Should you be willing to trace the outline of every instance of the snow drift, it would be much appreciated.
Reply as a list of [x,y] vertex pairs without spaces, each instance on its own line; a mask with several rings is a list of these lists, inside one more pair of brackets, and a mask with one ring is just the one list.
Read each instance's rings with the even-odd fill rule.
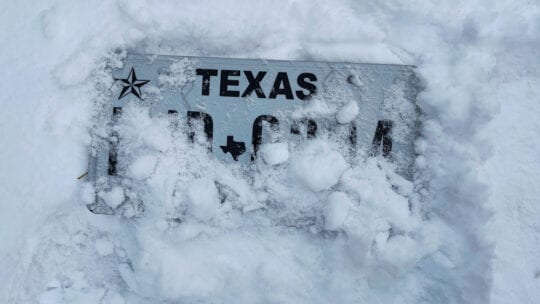
[[[1,3],[2,53],[0,164],[0,284],[3,303],[111,303],[230,302],[452,303],[481,303],[520,299],[520,292],[533,302],[540,297],[531,283],[518,287],[491,268],[494,253],[492,232],[500,228],[489,228],[490,204],[499,208],[503,203],[488,196],[507,184],[493,177],[495,167],[483,167],[498,139],[486,128],[502,102],[515,95],[529,105],[537,92],[539,64],[534,50],[539,44],[539,4],[515,1],[446,3],[420,2],[408,7],[396,2],[373,4],[344,1],[287,1],[279,4],[269,1],[201,1],[197,3],[139,1]],[[128,48],[150,53],[284,59],[307,59],[414,64],[425,88],[416,100],[423,114],[421,132],[416,144],[416,172],[412,183],[395,173],[393,165],[380,158],[359,157],[357,164],[348,163],[327,137],[302,145],[262,146],[263,157],[252,167],[226,166],[200,152],[177,133],[171,133],[166,117],[150,117],[142,106],[127,107],[120,128],[131,177],[109,192],[99,193],[111,207],[120,208],[116,216],[93,215],[84,206],[94,198],[92,185],[75,180],[85,169],[92,136],[103,130],[102,107],[112,80],[108,67],[120,63],[119,56]],[[355,109],[343,111],[321,108],[344,122]],[[124,196],[140,196],[142,204],[120,205]],[[519,258],[519,253],[497,249],[499,254]],[[528,164],[538,169],[538,157],[530,157]],[[538,212],[530,197],[524,199],[533,212]],[[517,172],[511,176],[526,179],[528,174]],[[496,154],[500,161],[515,157]],[[495,227],[507,224],[499,219]],[[512,294],[503,291],[511,286]]]

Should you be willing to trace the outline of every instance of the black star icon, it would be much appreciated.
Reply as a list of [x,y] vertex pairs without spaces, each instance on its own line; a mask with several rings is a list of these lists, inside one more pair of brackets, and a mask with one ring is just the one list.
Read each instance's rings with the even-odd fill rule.
[[118,99],[120,99],[126,96],[126,95],[133,94],[140,99],[142,99],[141,96],[141,87],[151,81],[149,80],[141,80],[137,79],[136,74],[134,70],[134,68],[132,68],[127,78],[125,79],[119,79],[115,78],[115,80],[118,80],[122,82],[123,87],[121,91],[120,95]]

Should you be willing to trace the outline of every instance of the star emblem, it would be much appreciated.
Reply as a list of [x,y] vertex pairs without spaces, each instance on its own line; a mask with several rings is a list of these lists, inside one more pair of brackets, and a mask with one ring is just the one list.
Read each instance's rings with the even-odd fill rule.
[[132,67],[131,71],[126,79],[119,79],[115,78],[114,80],[118,80],[122,82],[123,87],[119,96],[118,99],[120,99],[130,94],[132,94],[142,100],[141,95],[141,87],[151,81],[149,80],[141,80],[137,79],[137,77],[133,67]]

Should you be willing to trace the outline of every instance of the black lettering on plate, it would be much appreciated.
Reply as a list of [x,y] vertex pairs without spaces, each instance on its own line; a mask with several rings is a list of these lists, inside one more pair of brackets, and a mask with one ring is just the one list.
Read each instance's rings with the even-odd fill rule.
[[213,76],[217,76],[218,74],[218,70],[214,69],[196,69],[196,75],[201,76],[202,76],[201,94],[204,96],[208,96],[210,91],[210,85],[211,77]]
[[228,77],[235,76],[239,76],[241,71],[237,70],[223,70],[221,71],[220,92],[220,96],[233,97],[237,97],[241,96],[239,91],[234,91],[229,89],[229,87],[234,87],[239,85],[239,80],[237,79],[231,79]]
[[316,136],[317,126],[316,122],[312,119],[305,119],[303,120],[296,120],[292,123],[290,132],[293,134],[300,134],[300,124],[307,124],[307,138],[310,139],[314,138]]
[[262,71],[258,72],[256,76],[254,77],[252,72],[250,71],[244,71],[244,73],[249,83],[248,87],[245,90],[242,95],[242,97],[246,97],[251,95],[251,93],[255,91],[256,94],[258,98],[266,98],[266,97],[260,85],[260,83],[266,74],[267,73],[266,71]]
[[234,137],[229,135],[228,137],[227,135],[227,142],[226,146],[220,146],[220,147],[225,154],[230,153],[234,160],[238,162],[238,157],[246,151],[245,143],[244,142],[240,142],[234,141]]
[[176,110],[168,110],[168,114],[170,123],[170,126],[174,129],[176,129],[178,126],[178,111]]
[[381,120],[377,122],[377,126],[374,137],[372,142],[372,146],[371,155],[373,156],[379,154],[379,147],[382,142],[382,154],[384,157],[388,157],[392,149],[392,142],[391,133],[393,125],[393,122],[389,120]]
[[311,99],[313,95],[317,94],[317,88],[315,84],[311,82],[313,82],[317,81],[317,78],[315,74],[311,73],[302,73],[298,76],[297,81],[298,85],[303,89],[307,90],[309,92],[307,93],[303,93],[305,92],[301,90],[297,90],[296,93],[297,97],[302,100],[307,100]]
[[356,147],[357,143],[357,128],[355,123],[354,121],[349,124],[349,140],[350,144],[352,147]]
[[270,99],[274,99],[279,95],[283,95],[288,99],[294,99],[290,83],[286,72],[279,72],[277,75],[272,88],[271,92],[269,96]]
[[262,142],[263,120],[269,123],[272,129],[278,130],[279,126],[279,122],[277,118],[273,116],[269,115],[259,115],[254,121],[252,131],[252,139],[253,153],[250,160],[255,160],[258,149]]
[[[115,176],[117,173],[117,166],[118,144],[118,134],[115,130],[111,134],[110,146],[108,160],[108,175],[111,176]],[[121,114],[123,108],[119,107],[114,107],[113,110],[113,122],[117,122],[118,119]]]
[[357,147],[357,129],[356,124],[354,121],[349,123],[349,140],[350,146],[349,150],[351,154],[352,155],[356,155]]
[[[208,114],[203,112],[193,111],[188,111],[187,114],[188,120],[187,120],[189,128],[193,128],[193,120],[202,120],[204,125],[204,131],[208,141],[210,144],[208,149],[212,152],[213,129],[213,121],[212,117]],[[195,131],[190,131],[188,135],[191,142],[194,142]]]

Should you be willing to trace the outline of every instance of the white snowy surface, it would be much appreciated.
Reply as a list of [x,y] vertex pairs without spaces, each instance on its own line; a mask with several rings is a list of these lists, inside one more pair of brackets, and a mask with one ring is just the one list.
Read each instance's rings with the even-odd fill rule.
[[[2,1],[0,12],[0,303],[465,303],[540,303],[540,173],[540,103],[540,4],[535,1],[429,1],[368,3],[357,1],[167,1]],[[282,59],[301,59],[414,64],[425,89],[417,98],[423,121],[417,147],[416,173],[412,183],[396,174],[392,165],[379,158],[360,159],[353,166],[323,138],[304,146],[265,148],[265,156],[248,175],[244,168],[221,164],[170,132],[165,118],[150,118],[145,110],[135,105],[126,108],[119,130],[132,178],[103,194],[108,204],[118,210],[117,216],[93,215],[84,206],[93,199],[92,185],[76,179],[86,168],[92,138],[104,130],[98,114],[112,80],[106,65],[116,65],[115,51],[131,48],[148,53]],[[190,76],[161,78],[164,85],[181,86]],[[330,104],[314,103],[309,111],[336,113]],[[142,197],[144,206],[123,203],[122,197]],[[184,61],[170,67],[173,74],[187,68]],[[350,108],[342,120],[349,120]]]
[[275,165],[286,162],[289,158],[289,148],[287,143],[281,142],[276,143],[268,143],[261,145],[259,152],[262,157],[267,164],[271,165]]
[[359,109],[358,105],[356,101],[351,101],[341,108],[336,115],[336,118],[339,123],[344,124],[348,123],[352,121],[357,117],[359,113]]
[[332,148],[329,143],[320,140],[316,140],[306,144],[304,150],[292,159],[291,168],[292,176],[302,183],[306,187],[313,191],[329,190],[332,186],[336,185],[347,168],[347,163],[343,156],[337,151]]

